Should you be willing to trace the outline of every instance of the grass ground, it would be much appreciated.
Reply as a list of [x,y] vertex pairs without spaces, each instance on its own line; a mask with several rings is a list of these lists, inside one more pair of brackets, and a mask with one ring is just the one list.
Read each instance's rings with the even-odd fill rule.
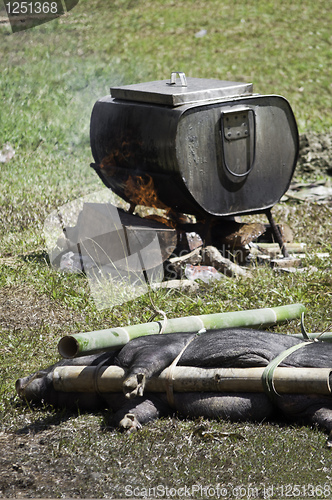
[[[197,486],[227,485],[227,498],[279,498],[293,496],[327,498],[331,496],[331,451],[324,448],[325,436],[319,430],[286,425],[280,422],[249,424],[168,419],[151,424],[136,435],[122,435],[108,427],[106,414],[74,415],[56,411],[22,406],[15,396],[14,385],[16,379],[55,361],[57,340],[65,334],[146,321],[151,314],[147,297],[99,312],[90,296],[87,282],[83,276],[62,275],[48,266],[43,229],[44,219],[56,207],[101,188],[99,180],[90,168],[89,123],[93,102],[109,92],[109,85],[167,78],[172,70],[182,70],[189,76],[251,81],[256,92],[281,94],[291,102],[301,132],[331,133],[331,22],[330,3],[326,0],[286,2],[211,0],[150,1],[118,0],[111,2],[81,0],[72,11],[59,19],[24,32],[11,34],[9,23],[0,23],[0,86],[2,98],[0,117],[0,148],[7,143],[15,149],[15,157],[7,163],[0,163],[0,417],[0,442],[4,452],[0,460],[0,496],[21,497],[142,498],[146,489],[161,485],[161,490],[148,492],[145,496],[162,496],[163,488],[196,487],[190,491],[196,499],[211,497],[208,490],[197,490]],[[306,272],[290,275],[276,274],[268,267],[253,268],[253,280],[228,280],[214,286],[201,285],[196,294],[159,291],[154,294],[154,302],[171,317],[183,315],[281,305],[290,302],[303,302],[307,307],[307,329],[318,332],[332,324],[330,259],[319,260],[314,253],[332,251],[331,205],[289,200],[274,207],[275,218],[291,225],[296,241],[307,243]],[[298,321],[274,329],[293,333],[299,330]],[[206,30],[205,37],[194,36],[202,29]],[[299,170],[295,178],[300,181],[305,175]],[[6,15],[0,3],[0,19]],[[232,490],[236,486],[243,486],[244,490]]]

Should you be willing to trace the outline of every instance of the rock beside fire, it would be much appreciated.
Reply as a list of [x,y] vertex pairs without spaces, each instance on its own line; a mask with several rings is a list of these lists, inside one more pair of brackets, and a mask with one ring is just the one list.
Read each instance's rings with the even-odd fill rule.
[[222,255],[214,246],[208,246],[202,249],[202,263],[208,266],[212,266],[216,269],[221,272],[225,275],[230,277],[239,276],[244,276],[249,277],[250,273],[247,269],[236,264],[231,261],[231,260],[224,257]]
[[185,292],[194,292],[198,290],[199,286],[199,284],[195,281],[194,281],[187,279],[174,279],[172,280],[168,280],[158,283],[153,283],[150,287],[154,290],[163,288],[170,289],[180,289]]
[[[199,271],[208,270],[203,268],[209,267],[215,270],[218,276],[214,277],[220,279],[224,276],[231,277],[243,276],[250,277],[250,271],[247,269],[236,264],[229,259],[224,257],[216,247],[212,246],[198,248],[191,252],[182,256],[170,258],[165,267],[168,275],[173,277],[175,279],[180,279],[185,275],[185,270],[188,266]],[[199,278],[199,274],[197,274],[197,278]]]

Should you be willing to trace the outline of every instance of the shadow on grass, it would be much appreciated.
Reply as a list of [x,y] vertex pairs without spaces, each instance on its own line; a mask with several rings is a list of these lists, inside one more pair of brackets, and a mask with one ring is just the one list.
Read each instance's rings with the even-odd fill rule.
[[69,420],[77,418],[83,415],[92,415],[101,417],[100,430],[102,432],[113,431],[117,429],[111,424],[112,413],[109,409],[104,411],[100,410],[92,411],[76,409],[56,409],[51,405],[46,405],[42,406],[30,403],[17,402],[12,405],[15,411],[25,411],[30,408],[31,413],[42,413],[43,411],[47,414],[45,416],[41,415],[32,422],[14,431],[16,435],[27,435],[31,434],[35,435],[47,431],[45,430],[53,429],[69,421]]
[[[50,429],[51,427],[58,426],[74,417],[78,417],[80,414],[80,412],[71,410],[71,411],[64,409],[58,410],[54,410],[53,407],[48,407],[42,408],[28,405],[32,412],[36,410],[37,412],[44,410],[49,413],[43,417],[40,417],[33,422],[15,431],[15,434],[20,435],[33,434],[37,434],[46,430]],[[27,407],[21,403],[16,403],[15,407],[16,411],[21,409],[26,410]],[[50,414],[49,412],[53,412]]]

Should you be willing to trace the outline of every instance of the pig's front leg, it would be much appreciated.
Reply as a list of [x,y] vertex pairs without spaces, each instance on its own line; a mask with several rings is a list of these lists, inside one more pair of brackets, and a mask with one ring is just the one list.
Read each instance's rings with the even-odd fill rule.
[[104,394],[103,396],[110,408],[113,409],[114,413],[111,420],[111,424],[125,431],[130,432],[140,429],[145,424],[149,422],[168,415],[171,413],[171,409],[165,400],[157,395],[149,393],[148,396],[136,398],[134,401],[129,401],[125,399],[123,394],[109,395]]

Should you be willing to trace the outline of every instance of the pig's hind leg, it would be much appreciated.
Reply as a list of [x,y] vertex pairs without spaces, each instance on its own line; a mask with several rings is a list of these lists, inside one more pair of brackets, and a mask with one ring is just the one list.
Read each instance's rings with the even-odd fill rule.
[[133,398],[137,396],[143,396],[146,383],[152,376],[157,375],[164,369],[170,365],[177,356],[196,335],[189,333],[178,333],[174,334],[155,335],[150,335],[141,337],[134,339],[124,346],[118,354],[115,363],[124,369],[127,374],[123,383],[123,391],[127,398]]

